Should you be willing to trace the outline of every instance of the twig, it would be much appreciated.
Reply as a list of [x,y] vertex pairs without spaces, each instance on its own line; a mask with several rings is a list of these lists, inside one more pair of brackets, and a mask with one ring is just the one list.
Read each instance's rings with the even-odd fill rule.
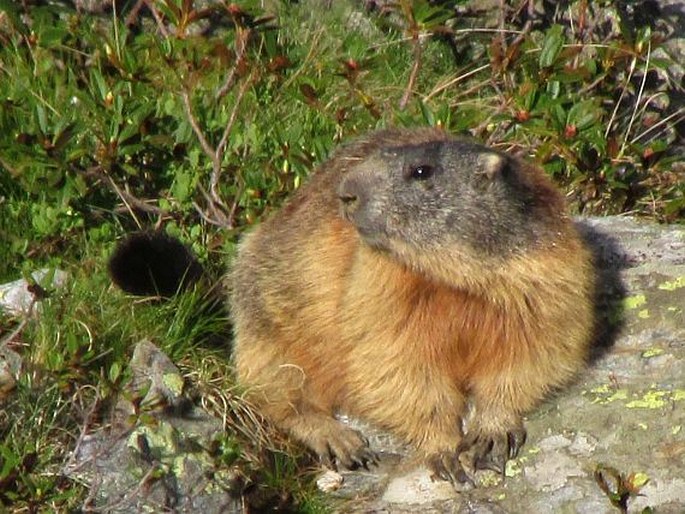
[[107,175],[107,179],[112,187],[120,198],[128,210],[131,216],[135,222],[139,229],[142,229],[142,225],[140,222],[131,206],[130,198],[121,190],[109,175]]
[[404,93],[399,104],[399,109],[404,110],[408,102],[417,79],[418,73],[420,68],[422,51],[422,46],[418,35],[413,39],[414,43],[414,60],[409,79]]
[[[219,143],[216,148],[215,155],[218,162],[222,161],[230,134],[237,119],[238,109],[244,96],[252,82],[252,72],[249,77],[243,82],[235,98],[233,109],[230,116]],[[219,200],[217,190],[219,180],[221,172],[220,164],[214,167],[210,182],[210,193],[215,200]]]
[[144,0],[146,5],[152,14],[157,24],[161,34],[166,38],[169,38],[169,33],[164,24],[163,20],[161,16],[157,10],[154,5],[154,0]]
[[609,136],[612,126],[617,114],[618,110],[625,95],[627,90],[627,86],[632,78],[637,62],[637,58],[638,57],[634,56],[631,62],[628,75],[625,82],[624,86],[613,110],[604,135],[605,139]]
[[[8,343],[12,341],[15,337],[21,333],[27,324],[30,317],[29,315],[26,315],[12,332],[6,335],[0,342],[0,349],[4,348]],[[34,298],[29,308],[29,312],[31,311],[36,301]]]
[[[88,432],[89,423],[93,416],[98,405],[98,399],[100,396],[100,390],[98,386],[94,388],[95,398],[88,409],[81,425],[79,435],[76,441],[73,449],[67,461],[62,468],[62,473],[71,475],[79,470],[85,465],[91,462],[105,452],[101,450],[89,458],[84,460],[77,464],[75,462],[79,450],[83,443]],[[80,388],[75,395],[81,392]]]
[[156,206],[148,204],[143,200],[139,199],[129,192],[121,189],[107,172],[101,166],[96,166],[87,170],[88,173],[93,175],[99,179],[105,181],[121,200],[125,207],[125,211],[129,213],[139,228],[142,228],[142,224],[136,215],[135,210],[157,215],[162,216],[168,214],[166,211]]
[[243,31],[238,30],[237,35],[237,50],[235,60],[235,64],[229,73],[224,83],[215,95],[215,99],[219,100],[224,97],[233,86],[236,78],[239,64],[244,59],[247,47],[247,42],[251,33],[250,28]]
[[643,75],[635,105],[627,128],[626,129],[621,147],[617,155],[619,159],[623,154],[625,148],[628,143],[628,138],[637,114],[639,105],[643,96],[645,86],[649,69],[651,53],[651,41],[648,41],[647,54]]
[[146,5],[146,0],[138,0],[134,6],[129,13],[125,21],[125,26],[129,27],[134,24],[139,13],[143,6]]
[[478,73],[490,67],[489,63],[469,71],[450,80],[446,83],[442,85],[438,86],[425,97],[425,101],[429,101],[430,99],[444,90],[456,84],[461,81],[466,79],[473,75]]
[[213,200],[211,196],[204,188],[201,184],[198,184],[198,188],[207,203],[208,208],[211,210],[211,216],[204,212],[197,202],[193,202],[193,205],[202,218],[209,223],[218,226],[228,228],[232,228],[230,221],[226,216],[223,211],[217,208],[217,204]]
[[685,107],[682,107],[676,111],[665,118],[656,123],[652,126],[638,135],[630,141],[630,144],[634,144],[641,139],[646,135],[651,132],[655,130],[661,126],[667,123],[673,118],[678,118],[673,122],[673,126],[685,118]]
[[193,112],[190,98],[188,90],[184,88],[181,94],[183,100],[186,116],[206,156],[210,158],[214,169],[218,166],[220,166],[220,162],[217,161],[216,153],[206,138]]

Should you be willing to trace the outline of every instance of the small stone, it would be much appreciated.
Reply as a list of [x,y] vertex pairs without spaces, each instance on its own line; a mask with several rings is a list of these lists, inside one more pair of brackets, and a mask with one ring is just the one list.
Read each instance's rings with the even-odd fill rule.
[[[39,299],[30,290],[30,285],[26,279],[22,279],[0,285],[0,311],[15,315],[27,314],[35,302]],[[69,275],[65,272],[60,270],[40,269],[31,274],[33,281],[42,287],[49,289],[62,287],[66,282]]]
[[12,350],[6,347],[4,348],[0,348],[0,400],[5,399],[16,386],[16,378],[18,375],[21,368],[22,362],[21,356]]
[[316,484],[319,490],[326,493],[338,490],[342,485],[344,480],[343,476],[339,473],[333,470],[327,470],[316,480]]
[[389,503],[408,504],[427,504],[437,501],[454,499],[457,495],[455,489],[449,482],[440,480],[434,480],[427,468],[420,467],[405,475],[394,479],[390,482],[383,496],[382,500]]

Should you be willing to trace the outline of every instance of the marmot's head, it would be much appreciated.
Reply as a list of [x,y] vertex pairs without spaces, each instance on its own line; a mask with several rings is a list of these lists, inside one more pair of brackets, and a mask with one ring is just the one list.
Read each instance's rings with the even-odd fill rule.
[[[378,135],[379,145],[366,157],[357,161],[347,169],[338,189],[342,215],[355,225],[362,239],[371,246],[398,255],[426,253],[437,259],[446,255],[480,259],[500,259],[550,239],[550,232],[557,229],[557,219],[562,216],[563,204],[560,196],[540,172],[508,155],[469,141],[451,138],[432,129],[415,131],[394,131]],[[414,136],[415,142],[406,142]]]

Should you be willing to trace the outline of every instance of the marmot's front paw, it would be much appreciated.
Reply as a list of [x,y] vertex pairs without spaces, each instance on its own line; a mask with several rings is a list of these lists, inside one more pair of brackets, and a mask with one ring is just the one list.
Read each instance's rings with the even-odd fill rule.
[[323,464],[335,469],[340,465],[348,469],[356,469],[362,467],[368,470],[368,464],[378,464],[378,458],[375,452],[370,449],[368,440],[358,431],[336,424],[335,429],[321,431],[311,442],[311,447]]
[[475,485],[473,481],[466,472],[459,459],[460,453],[457,451],[443,451],[430,455],[427,460],[427,464],[432,474],[432,478],[445,480],[451,482],[460,491],[472,489]]
[[467,455],[474,469],[487,469],[504,474],[507,460],[515,458],[518,454],[526,439],[526,429],[521,425],[507,431],[491,434],[476,430],[466,435],[459,447],[459,452]]

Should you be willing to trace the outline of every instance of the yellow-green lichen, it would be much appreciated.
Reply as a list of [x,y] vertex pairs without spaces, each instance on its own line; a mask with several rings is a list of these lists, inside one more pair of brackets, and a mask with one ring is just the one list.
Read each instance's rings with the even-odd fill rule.
[[484,487],[494,487],[499,485],[502,483],[502,479],[501,475],[495,472],[489,472],[481,474],[479,481],[479,486]]
[[674,401],[678,401],[685,400],[685,390],[683,389],[677,389],[672,392],[672,398]]
[[646,304],[646,297],[643,293],[638,295],[630,296],[625,298],[623,302],[625,310],[635,309],[641,306]]
[[682,425],[675,425],[677,426],[673,426],[671,430],[672,435],[677,435],[681,432],[682,428]]
[[649,310],[647,309],[643,309],[638,312],[638,318],[643,319],[647,319],[650,317]]
[[612,402],[620,400],[626,400],[628,397],[628,391],[625,389],[621,389],[613,390],[608,386],[598,388],[591,391],[594,393],[600,394],[591,403],[596,404],[605,405]]
[[182,376],[177,373],[171,372],[173,373],[167,373],[163,375],[163,382],[167,388],[177,396],[180,396],[182,393],[184,384]]
[[633,488],[640,488],[644,486],[649,480],[649,476],[644,473],[639,472],[631,475],[631,484]]
[[664,353],[664,350],[660,348],[650,348],[642,352],[641,356],[646,359],[658,356]]
[[631,401],[626,404],[626,408],[637,408],[656,409],[663,408],[667,403],[667,391],[656,391],[652,390],[645,393],[641,399]]
[[142,425],[136,428],[131,434],[128,439],[127,446],[139,452],[143,451],[139,445],[139,436],[145,437],[147,447],[154,458],[158,460],[165,460],[170,456],[174,455],[178,450],[178,436],[177,432],[171,424],[163,421],[153,427]]
[[679,288],[685,287],[685,276],[681,276],[672,281],[667,281],[659,285],[657,289],[669,291],[673,291]]
[[505,476],[511,478],[521,474],[522,470],[519,460],[510,460],[506,462],[505,472]]

